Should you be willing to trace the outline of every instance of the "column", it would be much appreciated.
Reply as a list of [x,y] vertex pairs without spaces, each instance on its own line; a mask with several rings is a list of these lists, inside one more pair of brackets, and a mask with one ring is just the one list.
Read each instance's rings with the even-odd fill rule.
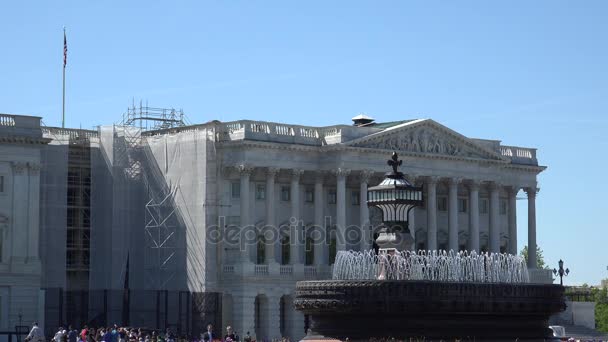
[[458,189],[459,179],[455,178],[449,178],[448,181],[449,188],[448,201],[448,248],[456,253],[459,249],[458,232]]
[[[417,252],[417,245],[419,241],[417,241],[416,232],[416,215],[417,207],[412,209],[410,214],[408,218],[408,228],[412,238],[412,250]],[[415,186],[419,186],[418,182],[420,178],[417,174],[409,173],[406,178],[411,184]]]
[[427,233],[427,250],[437,250],[437,206],[436,192],[437,178],[435,177],[427,177],[426,185],[427,191]]
[[365,170],[360,172],[360,198],[359,203],[360,207],[359,209],[361,237],[360,249],[361,251],[370,250],[372,247],[372,240],[373,238],[371,230],[371,225],[369,219],[369,209],[367,205],[367,198],[368,184],[373,172],[369,170]]
[[490,191],[490,201],[489,206],[490,204],[489,241],[489,251],[492,253],[500,253],[500,236],[499,213],[499,185],[495,182],[491,182],[489,187]]
[[10,243],[6,243],[5,246],[11,249],[11,261],[19,263],[24,263],[27,255],[28,241],[28,205],[29,205],[27,196],[28,186],[27,172],[26,170],[27,166],[25,162],[12,162],[13,178],[13,210],[10,227],[9,236],[12,243],[12,248]]
[[335,171],[337,181],[337,185],[336,194],[337,198],[336,211],[336,221],[337,229],[336,233],[337,243],[336,242],[337,251],[342,251],[346,249],[345,228],[346,230],[346,179],[350,172],[350,170],[340,168]]
[[528,269],[537,269],[537,261],[536,250],[537,246],[536,241],[536,213],[535,204],[536,194],[538,190],[536,187],[525,188],[528,198]]
[[479,182],[474,180],[469,183],[469,247],[470,251],[474,251],[479,252],[479,213]]
[[279,239],[279,233],[278,228],[276,225],[275,200],[275,179],[280,169],[271,167],[267,169],[266,178],[266,197],[265,201],[266,207],[266,230],[270,232],[265,236],[266,242],[266,261],[265,259],[266,264],[277,263],[275,255],[275,247]]
[[29,173],[29,210],[28,217],[29,215],[28,234],[28,244],[27,263],[35,263],[39,262],[39,218],[40,214],[39,210],[40,182],[40,164],[36,163],[28,163]]
[[301,238],[303,228],[300,221],[300,194],[299,190],[300,186],[300,178],[303,173],[303,170],[297,169],[293,169],[291,172],[290,196],[291,204],[291,212],[290,225],[291,229],[290,250],[290,264],[300,264],[304,262],[301,259],[301,251],[303,251],[303,242]]
[[232,324],[233,330],[236,330],[241,339],[245,336],[246,332],[255,333],[255,295],[243,294],[241,295],[235,295],[233,298],[233,317],[235,321]]
[[328,254],[326,248],[328,245],[329,239],[328,232],[324,224],[324,210],[323,189],[324,174],[320,171],[316,173],[314,189],[314,222],[319,234],[318,238],[315,236],[314,253],[314,265],[328,265],[327,256]]
[[[266,329],[268,334],[267,338],[270,340],[277,339],[281,337],[280,328],[280,297],[269,296],[268,299],[267,315],[268,319],[266,321],[268,325]],[[257,335],[258,341],[261,339]]]
[[252,224],[250,214],[250,176],[253,171],[253,167],[246,165],[240,165],[236,168],[240,171],[240,214],[241,236],[241,256],[242,262],[251,263],[251,258],[252,248],[257,240],[255,236],[255,230],[252,229]]
[[509,241],[509,253],[513,255],[517,255],[518,251],[517,244],[517,232],[516,209],[516,196],[519,190],[519,186],[512,186],[509,191],[508,213]]

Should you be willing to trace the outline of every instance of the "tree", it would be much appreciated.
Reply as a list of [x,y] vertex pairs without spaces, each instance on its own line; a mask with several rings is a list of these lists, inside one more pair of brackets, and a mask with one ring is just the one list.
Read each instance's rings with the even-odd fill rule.
[[[542,269],[549,269],[549,267],[545,264],[542,250],[537,244],[536,249],[537,268]],[[528,259],[528,246],[524,246],[522,250],[521,249],[520,254],[524,259],[527,265]]]

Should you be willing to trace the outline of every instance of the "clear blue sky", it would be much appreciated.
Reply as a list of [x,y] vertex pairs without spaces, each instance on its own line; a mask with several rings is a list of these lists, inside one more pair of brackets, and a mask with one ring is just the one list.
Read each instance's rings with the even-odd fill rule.
[[[62,26],[68,29],[67,126],[88,128],[117,121],[133,98],[148,100],[151,106],[183,108],[192,122],[240,119],[244,118],[315,125],[349,123],[350,118],[362,111],[382,121],[430,117],[469,137],[501,139],[505,144],[538,147],[540,163],[549,167],[539,178],[541,190],[537,200],[538,240],[551,267],[562,257],[572,273],[565,282],[597,284],[608,275],[607,183],[606,176],[608,149],[608,76],[608,1],[265,1],[4,1],[0,6],[0,112],[40,115],[47,125],[61,125]],[[519,245],[526,244],[526,200],[518,201]]]

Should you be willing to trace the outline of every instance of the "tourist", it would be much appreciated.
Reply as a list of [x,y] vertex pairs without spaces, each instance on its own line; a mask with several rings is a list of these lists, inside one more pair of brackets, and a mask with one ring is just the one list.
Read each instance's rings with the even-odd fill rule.
[[45,340],[44,335],[41,330],[38,326],[38,323],[34,322],[31,330],[25,340],[27,342],[42,342]]
[[225,339],[224,337],[225,342],[236,342],[237,340],[236,336],[235,335],[232,330],[232,328],[231,326],[227,326],[226,329],[227,335],[226,333]]
[[68,342],[77,342],[78,337],[78,333],[77,330],[73,329],[74,328],[70,325],[69,324],[68,331]]
[[64,327],[59,327],[58,331],[57,331],[52,340],[55,342],[65,342],[64,339],[66,332],[63,328]]
[[87,338],[88,334],[88,327],[89,326],[85,325],[84,326],[80,333],[80,340],[83,342],[88,342]]
[[207,331],[203,334],[202,335],[202,341],[207,342],[212,342],[213,340],[213,333],[212,328],[214,327],[210,324],[208,324],[207,327]]
[[175,342],[175,337],[171,330],[168,327],[166,330],[165,336],[166,342]]
[[245,336],[244,338],[244,342],[252,342],[252,337],[251,339],[250,333],[251,332],[247,331]]

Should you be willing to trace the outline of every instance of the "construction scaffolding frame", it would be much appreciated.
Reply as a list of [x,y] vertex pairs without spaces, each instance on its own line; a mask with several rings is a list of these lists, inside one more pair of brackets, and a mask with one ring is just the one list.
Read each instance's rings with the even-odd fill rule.
[[182,109],[177,110],[173,108],[160,108],[150,107],[146,104],[144,107],[141,100],[138,108],[136,107],[134,102],[123,115],[121,125],[126,126],[138,127],[142,131],[165,129],[185,126],[189,123]]

